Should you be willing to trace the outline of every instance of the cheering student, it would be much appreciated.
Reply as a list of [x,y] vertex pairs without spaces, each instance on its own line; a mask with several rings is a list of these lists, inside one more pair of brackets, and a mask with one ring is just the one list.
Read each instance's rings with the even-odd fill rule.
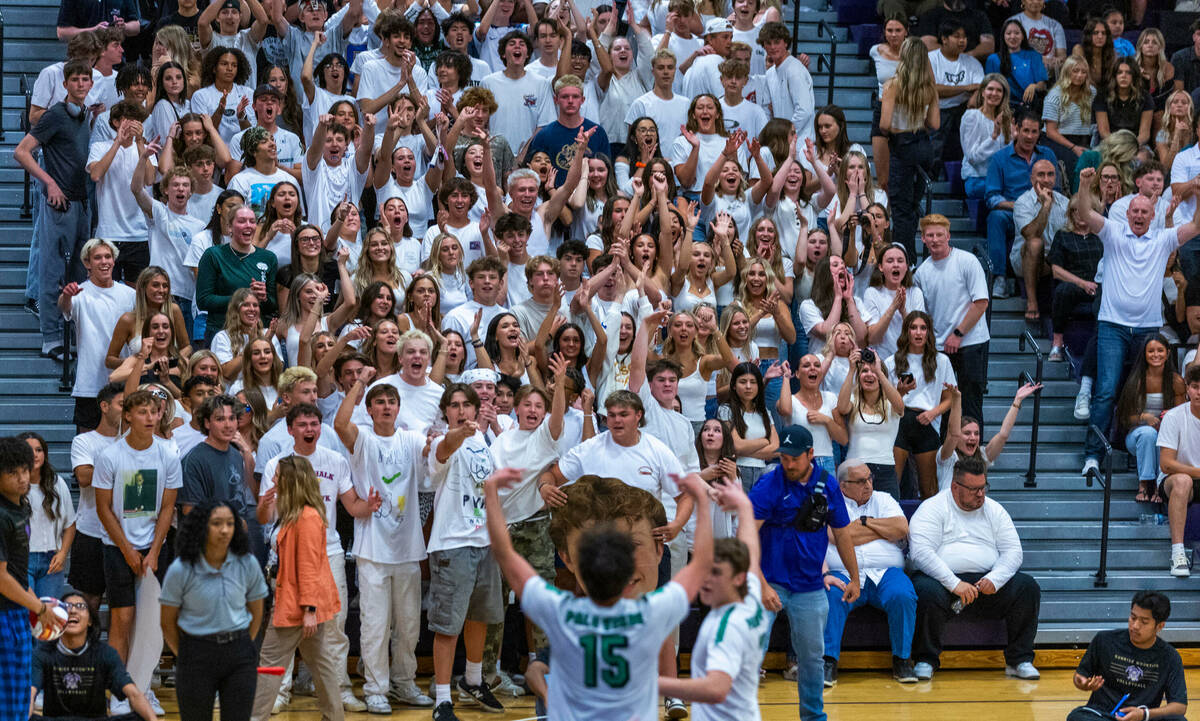
[[686,616],[690,603],[712,570],[713,554],[711,516],[706,483],[695,473],[672,479],[694,502],[697,514],[692,560],[661,589],[634,599],[624,596],[635,576],[635,548],[631,535],[606,524],[587,528],[578,537],[569,556],[577,560],[578,578],[587,596],[576,598],[540,578],[532,566],[516,552],[509,536],[499,493],[521,481],[520,470],[508,468],[493,473],[484,484],[485,512],[493,556],[520,599],[523,612],[548,634],[554,666],[547,699],[551,718],[658,718],[658,655],[663,642]]

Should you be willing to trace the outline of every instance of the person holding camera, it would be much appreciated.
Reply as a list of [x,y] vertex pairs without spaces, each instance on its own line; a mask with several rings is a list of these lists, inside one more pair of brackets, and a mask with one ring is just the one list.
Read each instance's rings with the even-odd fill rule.
[[762,573],[769,585],[763,589],[763,604],[770,613],[771,626],[780,611],[787,611],[792,647],[797,659],[797,680],[801,721],[824,721],[823,700],[823,635],[829,608],[822,572],[823,563],[829,544],[829,528],[849,580],[842,596],[843,602],[852,603],[860,596],[859,569],[845,501],[835,477],[813,463],[813,434],[804,426],[788,425],[780,433],[780,464],[761,476],[749,493],[759,530],[762,552]]
[[849,362],[852,370],[846,376],[838,395],[837,414],[843,418],[849,434],[849,442],[845,457],[860,459],[867,464],[873,475],[875,489],[900,498],[900,486],[896,470],[894,450],[901,421],[905,413],[905,406],[901,393],[893,383],[884,367],[882,358],[870,348],[851,351]]
[[930,680],[937,667],[945,624],[954,615],[962,614],[985,619],[1004,619],[1007,632],[1007,645],[1004,651],[1005,675],[1027,680],[1041,677],[1033,663],[1040,602],[1040,587],[1033,577],[1019,571],[1023,558],[1022,544],[1009,514],[1000,503],[988,498],[987,463],[981,458],[969,457],[956,461],[951,487],[922,503],[909,522],[909,558],[915,571],[912,580],[918,599],[912,654],[918,680]]

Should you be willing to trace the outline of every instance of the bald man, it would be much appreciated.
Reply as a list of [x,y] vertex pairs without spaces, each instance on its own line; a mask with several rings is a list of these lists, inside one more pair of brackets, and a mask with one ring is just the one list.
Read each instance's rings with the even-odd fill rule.
[[1014,203],[1013,212],[1014,225],[1017,231],[1009,256],[1009,260],[1016,275],[1023,277],[1026,287],[1026,320],[1035,324],[1041,320],[1038,302],[1037,288],[1040,278],[1048,272],[1048,265],[1044,264],[1045,254],[1049,249],[1057,232],[1066,225],[1068,198],[1055,190],[1056,178],[1056,165],[1048,159],[1039,159],[1033,165],[1030,176],[1031,187],[1020,195]]

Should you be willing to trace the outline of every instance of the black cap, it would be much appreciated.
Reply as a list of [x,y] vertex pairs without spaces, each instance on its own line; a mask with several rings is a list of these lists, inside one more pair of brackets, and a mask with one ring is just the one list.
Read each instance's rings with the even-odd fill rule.
[[800,456],[813,448],[813,437],[809,429],[800,425],[789,425],[783,429],[778,450],[781,454],[792,456]]
[[228,9],[232,9],[240,11],[241,7],[239,0],[224,0],[221,6],[221,10]]
[[282,102],[285,100],[284,95],[272,85],[264,83],[257,86],[253,95],[253,99],[256,100],[262,96],[266,95],[270,95]]

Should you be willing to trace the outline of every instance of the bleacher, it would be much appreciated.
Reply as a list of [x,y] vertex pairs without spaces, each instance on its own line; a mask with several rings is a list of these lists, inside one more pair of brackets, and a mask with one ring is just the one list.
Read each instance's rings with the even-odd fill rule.
[[[1137,482],[1121,452],[1114,459],[1105,587],[1096,586],[1100,563],[1104,491],[1100,483],[1088,483],[1079,475],[1086,424],[1071,415],[1077,386],[1067,363],[1044,363],[1039,422],[1034,426],[1034,402],[1026,403],[1016,430],[990,478],[993,498],[1005,505],[1017,524],[1025,549],[1024,569],[1036,577],[1043,590],[1038,644],[1044,646],[1086,644],[1096,630],[1123,624],[1132,592],[1153,587],[1171,594],[1172,616],[1163,637],[1178,644],[1200,640],[1200,587],[1195,580],[1173,578],[1167,573],[1169,550],[1166,526],[1140,524],[1139,517],[1160,509],[1132,501]],[[59,387],[60,365],[37,356],[40,343],[36,319],[21,309],[31,222],[23,212],[24,175],[10,156],[23,134],[21,120],[26,101],[24,93],[43,66],[62,59],[63,46],[54,39],[57,4],[51,0],[2,0],[3,135],[0,139],[0,404],[0,434],[34,429],[49,441],[52,461],[61,472],[69,467],[72,400]],[[845,109],[851,141],[870,149],[869,131],[875,79],[866,53],[873,41],[874,0],[841,0],[836,11],[796,13],[797,50],[811,55],[818,107],[831,100]],[[999,426],[1022,374],[1037,375],[1036,347],[1020,341],[1026,329],[1021,298],[994,301],[990,316],[992,339],[984,422],[990,432]],[[932,183],[931,209],[951,218],[955,245],[969,249],[981,245],[979,210],[965,202],[955,166],[949,164]],[[950,625],[947,648],[1002,646],[1003,633],[999,626],[972,628],[958,621]],[[886,649],[886,628],[877,619],[848,625],[845,650]],[[1030,440],[1037,432],[1036,467],[1030,468]],[[1049,351],[1048,338],[1034,337],[1044,353]],[[864,610],[855,618],[867,620],[874,611]],[[793,20],[790,4],[784,12],[786,22]],[[1030,469],[1037,487],[1027,487]]]

